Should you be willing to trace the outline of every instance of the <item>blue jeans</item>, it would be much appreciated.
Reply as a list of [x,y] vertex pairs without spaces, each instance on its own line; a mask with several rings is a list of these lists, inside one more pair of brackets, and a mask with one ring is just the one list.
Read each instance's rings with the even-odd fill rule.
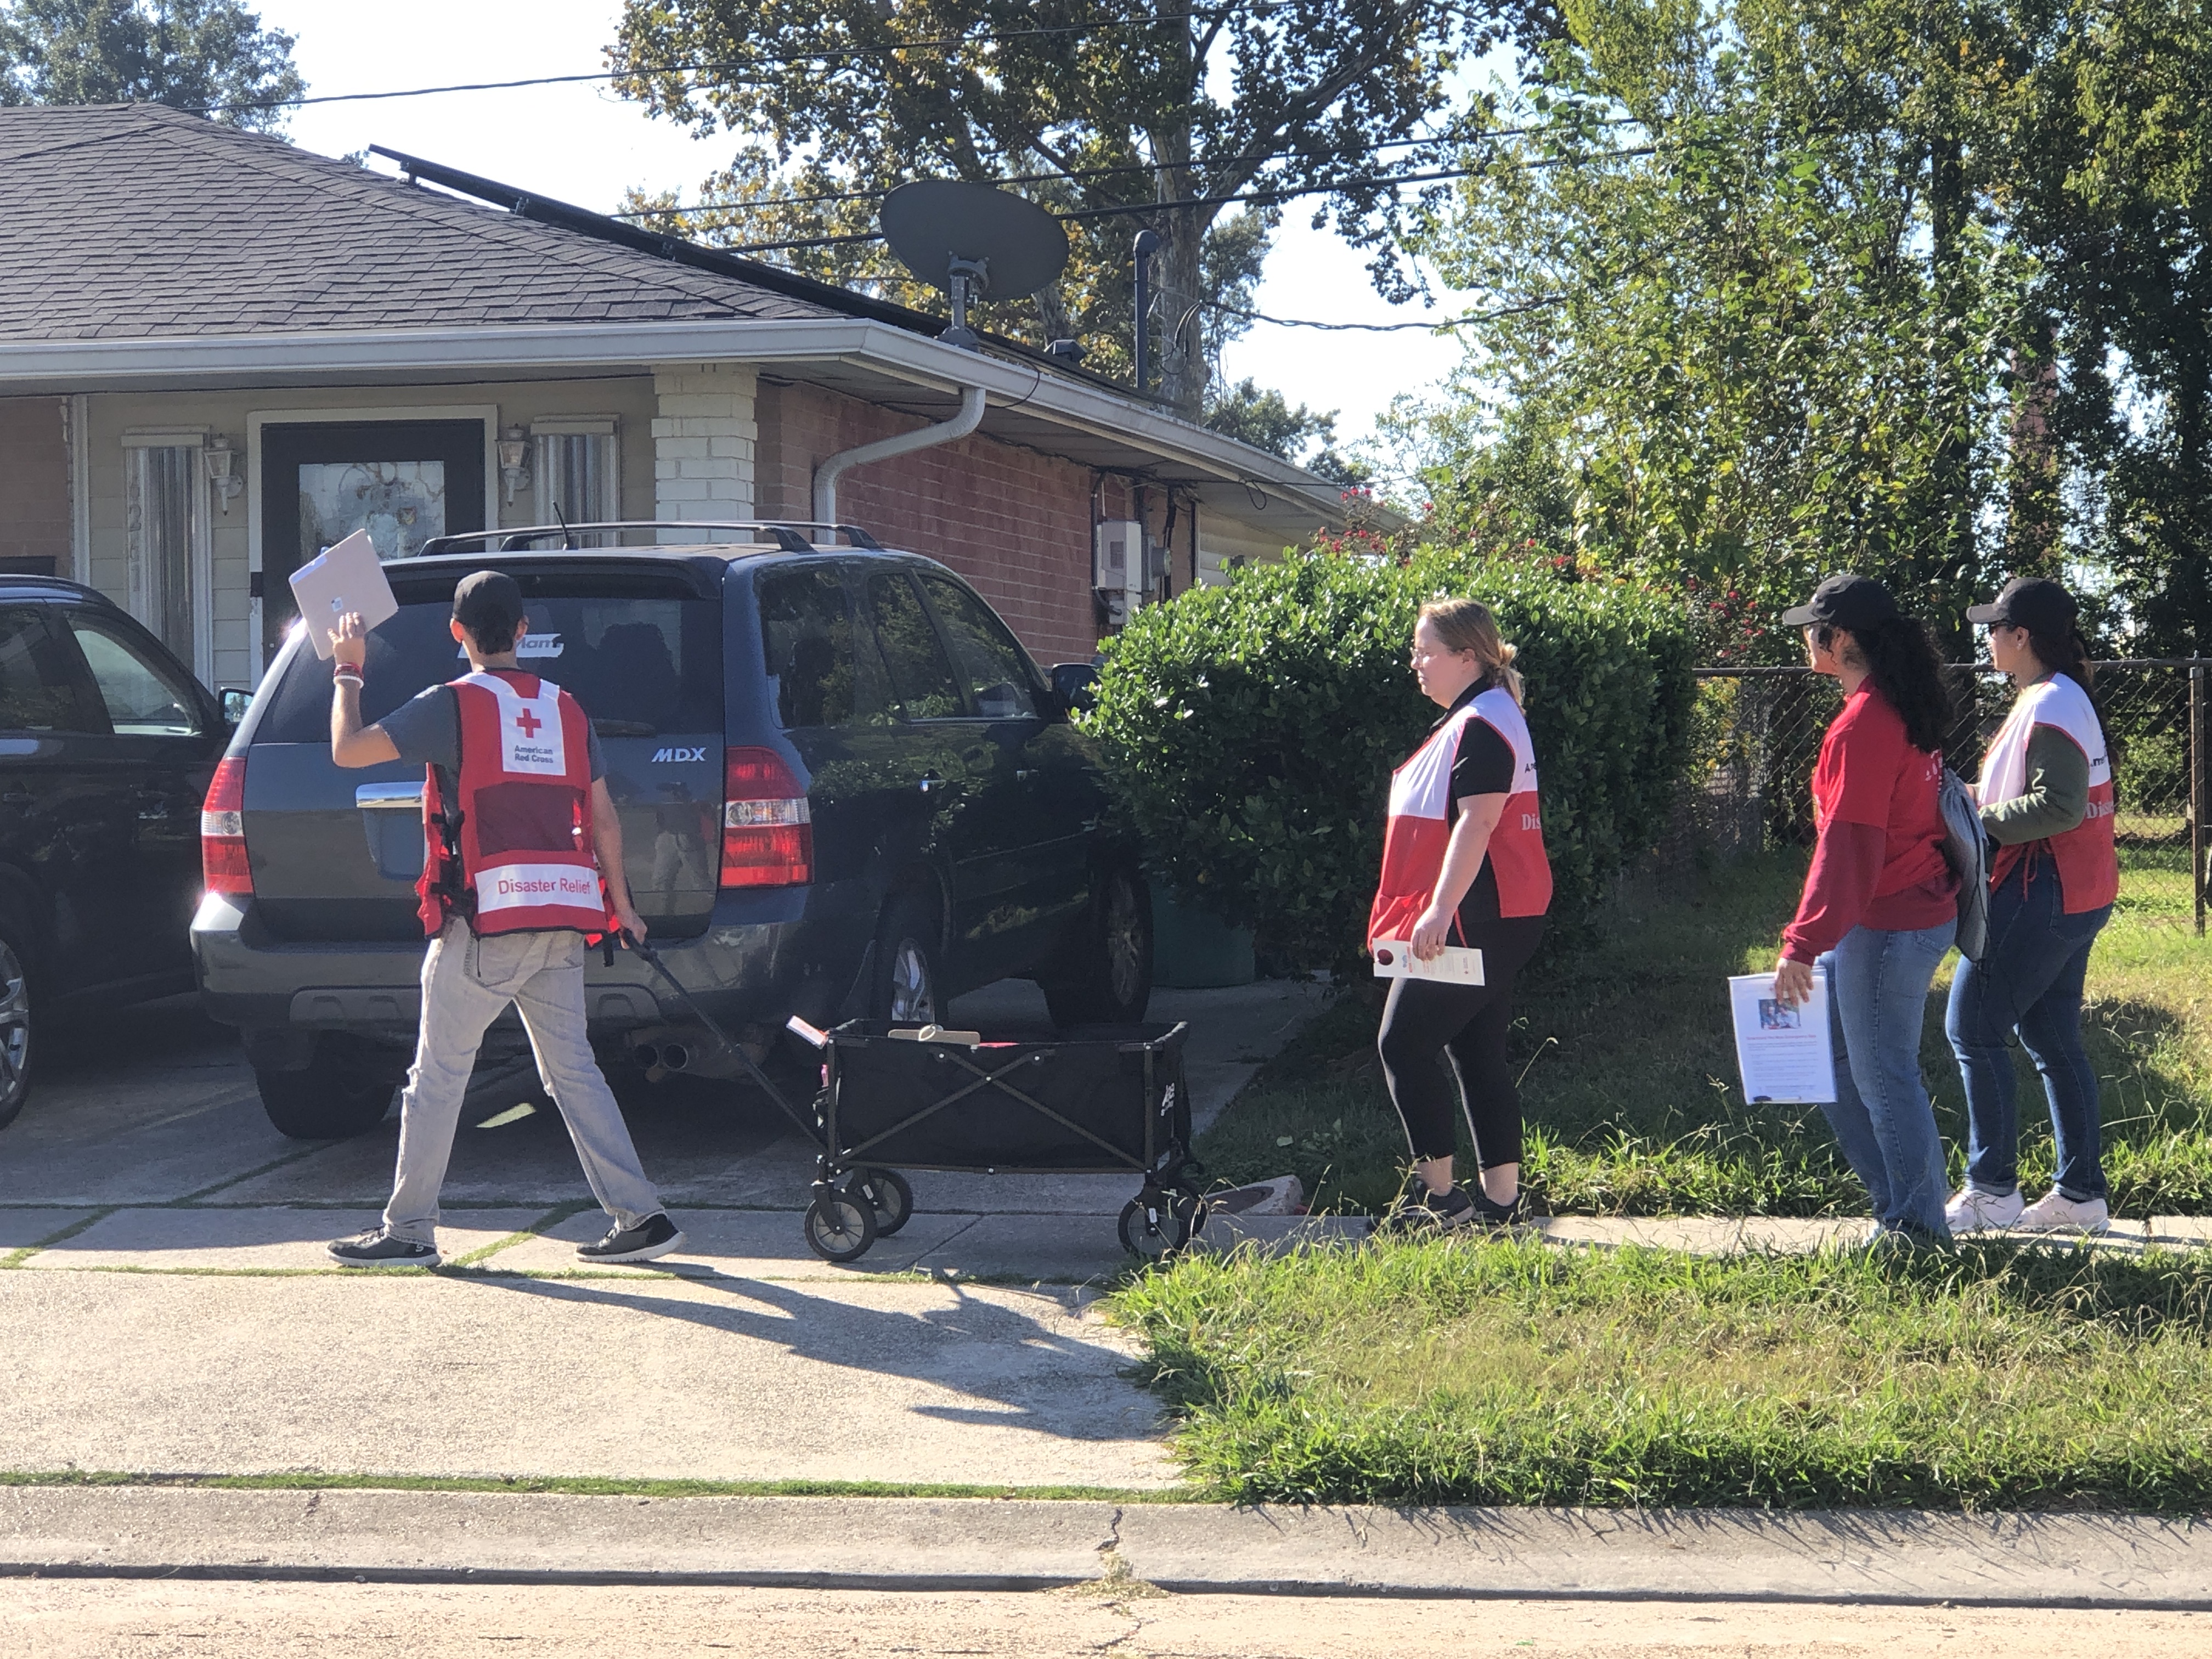
[[1917,1057],[1928,993],[1936,968],[1954,939],[1956,921],[1948,920],[1935,928],[1893,931],[1855,927],[1818,964],[1826,971],[1833,1036],[1847,1063],[1837,1066],[1837,1101],[1823,1107],[1846,1159],[1868,1188],[1875,1217],[1883,1226],[1946,1241],[1950,1236],[1944,1213],[1949,1190],[1945,1155]]
[[2087,963],[2098,933],[2110,917],[2110,905],[2070,915],[2063,909],[2063,890],[2053,860],[2041,854],[1990,896],[1989,951],[1981,964],[1962,963],[1955,976],[1945,1028],[1961,1071],[1969,1117],[1968,1181],[1974,1188],[2001,1196],[2018,1190],[2016,1082],[2008,1042],[2015,1031],[2041,1073],[2057,1141],[2057,1185],[2066,1196],[2081,1200],[2104,1198],[2108,1191],[2101,1164],[2098,1079],[2081,1040],[2080,1018]]

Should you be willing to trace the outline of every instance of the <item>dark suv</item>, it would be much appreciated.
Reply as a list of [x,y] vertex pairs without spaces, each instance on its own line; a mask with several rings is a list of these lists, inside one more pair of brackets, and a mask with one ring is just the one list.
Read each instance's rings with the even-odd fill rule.
[[[454,586],[471,570],[500,568],[520,583],[530,617],[520,661],[576,695],[600,735],[635,900],[663,960],[714,1020],[757,1054],[793,1013],[818,1025],[853,1016],[927,1023],[960,991],[1012,975],[1037,979],[1060,1024],[1141,1019],[1152,971],[1150,902],[1134,852],[1103,829],[1103,787],[1090,745],[1069,724],[1065,702],[998,617],[957,574],[929,559],[880,549],[855,531],[817,547],[809,527],[765,526],[556,528],[446,539],[386,569],[401,610],[370,637],[362,715],[373,722],[425,688],[466,671],[447,629]],[[338,769],[328,754],[329,670],[297,629],[270,670],[218,772],[209,799],[208,890],[191,930],[208,1013],[240,1029],[269,1116],[283,1132],[310,1139],[356,1133],[381,1118],[415,1042],[422,940],[412,885],[421,868],[420,768]],[[633,953],[587,969],[587,1010],[603,1059],[717,1077],[740,1069]],[[567,550],[584,532],[735,536],[741,544]]]
[[109,1008],[191,988],[186,930],[200,887],[198,844],[202,794],[229,733],[219,706],[185,667],[143,627],[96,591],[55,578],[0,575],[0,1125],[17,1115],[28,1093],[36,1018],[89,1007]]

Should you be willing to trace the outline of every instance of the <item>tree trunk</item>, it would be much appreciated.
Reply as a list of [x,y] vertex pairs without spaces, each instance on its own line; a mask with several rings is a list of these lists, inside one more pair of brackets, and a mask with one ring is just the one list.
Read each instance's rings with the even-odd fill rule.
[[[1962,596],[1973,587],[1979,572],[1974,549],[1973,502],[1971,496],[1972,392],[1964,357],[1967,343],[1962,263],[1968,210],[1962,146],[1955,131],[1936,137],[1930,145],[1929,207],[1936,300],[1939,315],[1939,360],[1936,367],[1932,410],[1941,431],[1932,460],[1932,518],[1936,526],[1932,574],[1938,592]],[[1960,660],[1972,643],[1964,617],[1965,599],[1959,599],[1935,621],[1938,643],[1947,657]]]
[[2010,574],[2057,574],[2050,568],[2058,551],[2060,523],[2059,476],[2052,420],[2059,387],[2051,319],[2044,316],[2031,320],[2011,355],[2012,395],[2008,442],[2008,452],[2007,567]]
[[1155,258],[1158,292],[1155,319],[1160,377],[1158,390],[1178,413],[1194,421],[1202,411],[1209,371],[1202,345],[1206,317],[1199,302],[1201,297],[1202,209],[1177,211],[1164,228],[1168,244]]

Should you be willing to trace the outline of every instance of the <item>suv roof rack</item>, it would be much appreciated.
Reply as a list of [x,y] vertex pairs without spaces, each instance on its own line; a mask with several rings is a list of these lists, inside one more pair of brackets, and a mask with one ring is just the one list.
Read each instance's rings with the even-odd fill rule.
[[559,538],[560,550],[625,551],[647,550],[620,548],[586,550],[577,548],[574,538],[583,532],[664,530],[735,531],[754,532],[787,552],[816,551],[817,541],[805,532],[824,532],[844,538],[852,547],[880,551],[881,544],[866,531],[856,526],[812,521],[751,520],[748,521],[624,520],[538,526],[446,534],[428,539],[416,556],[424,557],[460,550],[468,545],[497,543],[496,551],[521,551],[550,538]]

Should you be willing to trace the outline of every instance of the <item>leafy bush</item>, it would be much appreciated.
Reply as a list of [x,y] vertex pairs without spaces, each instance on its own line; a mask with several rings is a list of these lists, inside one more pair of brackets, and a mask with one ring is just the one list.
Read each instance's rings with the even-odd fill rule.
[[1659,837],[1687,752],[1692,702],[1690,629],[1679,610],[1624,583],[1564,580],[1542,568],[1426,549],[1405,565],[1324,555],[1294,556],[1141,612],[1108,647],[1091,731],[1106,743],[1124,804],[1163,873],[1182,897],[1255,932],[1261,949],[1310,966],[1334,965],[1357,957],[1378,871],[1389,772],[1415,748],[1438,713],[1419,692],[1405,660],[1419,605],[1437,595],[1473,595],[1492,606],[1528,680],[1528,712],[1540,775],[1546,839],[1557,884],[1553,916],[1578,923],[1625,862]]

